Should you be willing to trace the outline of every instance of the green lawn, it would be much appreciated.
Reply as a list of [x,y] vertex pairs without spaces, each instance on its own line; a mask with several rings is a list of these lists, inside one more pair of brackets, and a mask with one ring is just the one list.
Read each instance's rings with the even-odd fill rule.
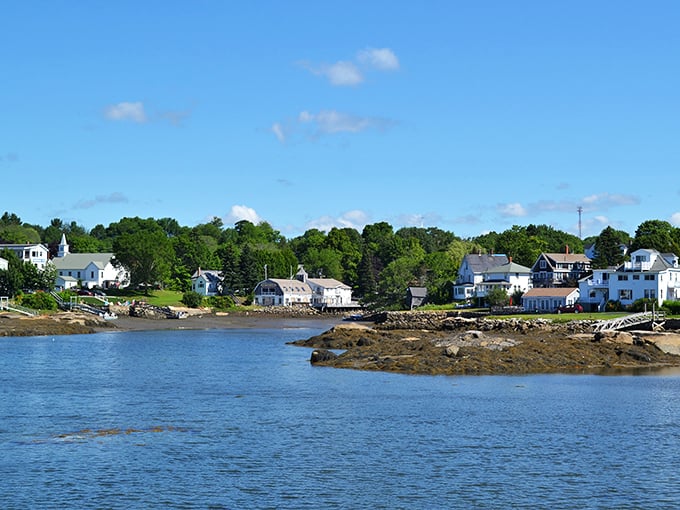
[[106,291],[109,298],[113,303],[120,301],[144,301],[152,305],[159,306],[183,306],[181,302],[183,294],[182,292],[166,290],[151,290],[147,296],[143,291],[139,291],[124,289],[115,290],[111,289]]

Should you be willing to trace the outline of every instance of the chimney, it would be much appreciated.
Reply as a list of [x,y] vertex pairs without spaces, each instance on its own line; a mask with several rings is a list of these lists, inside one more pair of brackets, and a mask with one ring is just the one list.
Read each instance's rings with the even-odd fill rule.
[[569,252],[569,246],[567,245],[565,245],[565,252],[568,256]]
[[508,261],[508,264],[512,264],[512,256],[509,256],[508,259],[509,263]]

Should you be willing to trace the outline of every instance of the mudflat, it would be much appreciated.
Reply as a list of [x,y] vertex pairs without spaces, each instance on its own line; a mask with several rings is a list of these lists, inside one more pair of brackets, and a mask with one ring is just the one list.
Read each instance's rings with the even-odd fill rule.
[[0,313],[0,336],[34,336],[88,334],[104,331],[132,331],[155,330],[258,328],[272,329],[297,327],[301,328],[312,327],[330,328],[341,321],[341,317],[316,316],[304,317],[241,313],[216,314],[209,312],[195,312],[182,319],[150,319],[120,315],[115,320],[105,320],[94,315],[74,312],[59,312],[32,317],[12,313]]

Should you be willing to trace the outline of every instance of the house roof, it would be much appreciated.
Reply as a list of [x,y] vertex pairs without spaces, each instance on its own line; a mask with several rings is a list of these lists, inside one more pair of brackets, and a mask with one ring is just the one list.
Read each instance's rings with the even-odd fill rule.
[[497,266],[495,266],[483,272],[487,274],[504,273],[524,273],[529,274],[531,273],[531,269],[525,266],[512,262],[508,262],[508,263]]
[[204,277],[206,281],[213,282],[219,282],[222,276],[222,272],[218,270],[206,270],[198,268],[191,277],[192,281],[200,276]]
[[412,297],[419,298],[423,298],[427,297],[428,293],[426,287],[418,287],[410,286],[412,287],[408,287],[407,291],[409,292]]
[[510,261],[506,255],[498,254],[465,254],[464,260],[470,269],[475,273],[481,273],[489,269],[504,264],[506,264]]
[[296,279],[280,279],[270,278],[259,283],[258,286],[260,286],[265,283],[269,282],[273,283],[279,287],[284,293],[289,294],[301,294],[303,295],[312,293],[311,287],[306,283]]
[[579,289],[574,287],[555,287],[553,288],[533,288],[524,293],[522,297],[524,298],[539,297],[567,297],[573,293],[579,291]]
[[307,278],[307,282],[328,289],[341,288],[346,289],[350,289],[351,287],[335,279],[329,278]]
[[553,261],[559,263],[588,263],[591,261],[585,254],[577,253],[542,253],[545,257],[549,258]]
[[61,257],[52,258],[52,262],[58,270],[82,270],[92,263],[100,269],[104,269],[111,261],[113,257],[113,253],[69,253]]

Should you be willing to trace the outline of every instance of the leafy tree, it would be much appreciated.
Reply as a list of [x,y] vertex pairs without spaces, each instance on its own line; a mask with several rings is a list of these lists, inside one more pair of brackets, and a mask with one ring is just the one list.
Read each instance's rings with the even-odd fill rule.
[[394,306],[396,304],[404,304],[407,287],[414,285],[422,286],[424,275],[424,268],[423,263],[425,252],[416,240],[407,254],[389,263],[382,273],[378,285],[378,291],[373,300],[372,306],[383,308]]
[[455,280],[457,273],[458,266],[448,252],[442,251],[436,251],[425,255],[424,260],[424,265],[426,273],[425,283],[428,290],[428,300],[433,303],[438,304],[443,304],[451,301],[452,293],[451,282]]
[[510,298],[507,294],[506,290],[500,287],[496,287],[488,292],[486,296],[486,300],[490,307],[502,306],[507,306],[509,302]]
[[335,277],[354,288],[358,286],[358,267],[362,258],[362,249],[363,241],[358,231],[352,228],[332,228],[329,232],[326,239],[325,246],[336,251],[340,256],[340,262],[341,270],[339,275]]
[[328,278],[334,278],[339,280],[343,280],[343,270],[341,260],[341,254],[334,250],[329,248],[323,248],[321,249],[313,248],[306,252],[305,258],[302,261],[306,271],[313,277],[318,277],[321,275]]
[[421,228],[423,227],[405,227],[396,231],[395,235],[405,240],[412,239],[417,239],[427,254],[445,250],[457,238],[454,234],[435,227]]
[[595,257],[591,264],[595,268],[604,268],[612,266],[617,266],[623,263],[625,256],[624,250],[622,252],[621,245],[625,242],[622,234],[608,225],[595,240]]
[[168,279],[174,255],[171,244],[164,232],[157,226],[152,230],[140,230],[133,233],[125,233],[116,238],[113,243],[114,255],[114,263],[127,269],[130,273],[130,281],[133,286],[145,285],[145,292],[148,293],[149,286],[158,283],[162,285]]
[[21,272],[23,262],[19,258],[14,251],[5,249],[0,252],[0,257],[1,257],[8,261],[8,270],[0,270],[0,295],[12,298],[21,292],[24,283],[22,270]]
[[629,251],[632,252],[641,249],[654,249],[662,253],[671,253],[680,254],[680,239],[679,230],[666,221],[658,220],[649,220],[640,224],[637,229]]
[[40,242],[40,235],[37,230],[29,226],[9,224],[8,225],[0,227],[0,239],[4,240],[4,242],[12,244],[21,244],[25,243],[32,244],[36,244]]

